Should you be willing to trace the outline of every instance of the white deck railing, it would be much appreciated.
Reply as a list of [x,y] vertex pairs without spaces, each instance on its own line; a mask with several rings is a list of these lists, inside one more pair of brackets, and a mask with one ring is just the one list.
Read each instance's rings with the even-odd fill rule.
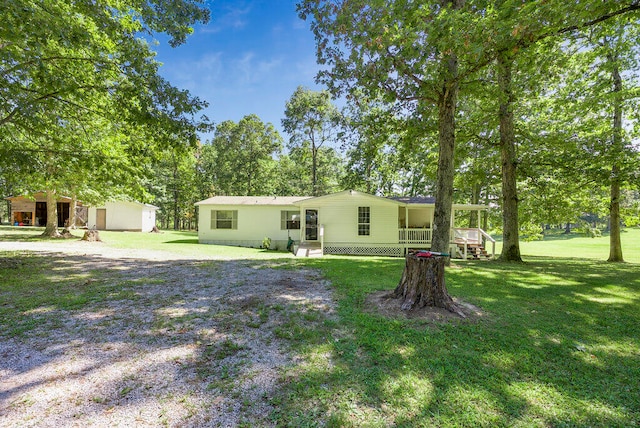
[[404,244],[426,244],[431,242],[432,236],[432,229],[399,229],[399,243]]
[[492,245],[492,250],[491,252],[492,258],[495,258],[495,240],[483,230],[479,228],[454,228],[454,241],[458,244],[464,244],[463,252],[464,251],[463,257],[467,259],[467,248],[468,244],[480,244],[486,249],[490,241]]

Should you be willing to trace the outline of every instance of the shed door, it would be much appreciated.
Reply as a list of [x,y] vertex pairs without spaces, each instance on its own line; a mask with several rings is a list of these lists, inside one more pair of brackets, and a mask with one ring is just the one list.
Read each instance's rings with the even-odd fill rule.
[[106,209],[97,209],[96,212],[96,228],[99,230],[105,230],[106,228]]

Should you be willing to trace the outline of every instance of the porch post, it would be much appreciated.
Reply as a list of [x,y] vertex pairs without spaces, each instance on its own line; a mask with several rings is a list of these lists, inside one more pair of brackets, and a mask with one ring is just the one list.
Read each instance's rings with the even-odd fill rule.
[[450,244],[454,239],[455,221],[455,209],[452,208],[451,213],[451,223],[450,238]]

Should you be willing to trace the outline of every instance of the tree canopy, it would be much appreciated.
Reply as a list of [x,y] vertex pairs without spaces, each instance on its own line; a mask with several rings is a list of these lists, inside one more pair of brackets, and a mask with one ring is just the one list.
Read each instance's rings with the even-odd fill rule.
[[[143,164],[159,149],[196,143],[197,132],[207,126],[207,119],[196,115],[206,104],[183,90],[177,89],[159,75],[150,40],[154,33],[166,33],[173,47],[184,42],[194,23],[208,21],[209,13],[200,0],[156,1],[38,1],[8,0],[0,12],[0,127],[2,172],[9,162],[17,162],[23,191],[32,192],[45,189],[52,192],[77,193],[87,199],[104,198],[115,189],[130,193],[144,169]],[[85,192],[88,182],[104,184]],[[40,174],[30,173],[35,168]]]

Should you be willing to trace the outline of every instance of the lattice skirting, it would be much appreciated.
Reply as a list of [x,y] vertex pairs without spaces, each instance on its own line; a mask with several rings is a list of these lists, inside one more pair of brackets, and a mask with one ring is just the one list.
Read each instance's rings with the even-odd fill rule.
[[356,255],[392,256],[393,257],[402,257],[404,252],[403,248],[397,247],[393,247],[371,246],[367,247],[363,246],[330,245],[329,245],[325,244],[324,249],[324,254]]

